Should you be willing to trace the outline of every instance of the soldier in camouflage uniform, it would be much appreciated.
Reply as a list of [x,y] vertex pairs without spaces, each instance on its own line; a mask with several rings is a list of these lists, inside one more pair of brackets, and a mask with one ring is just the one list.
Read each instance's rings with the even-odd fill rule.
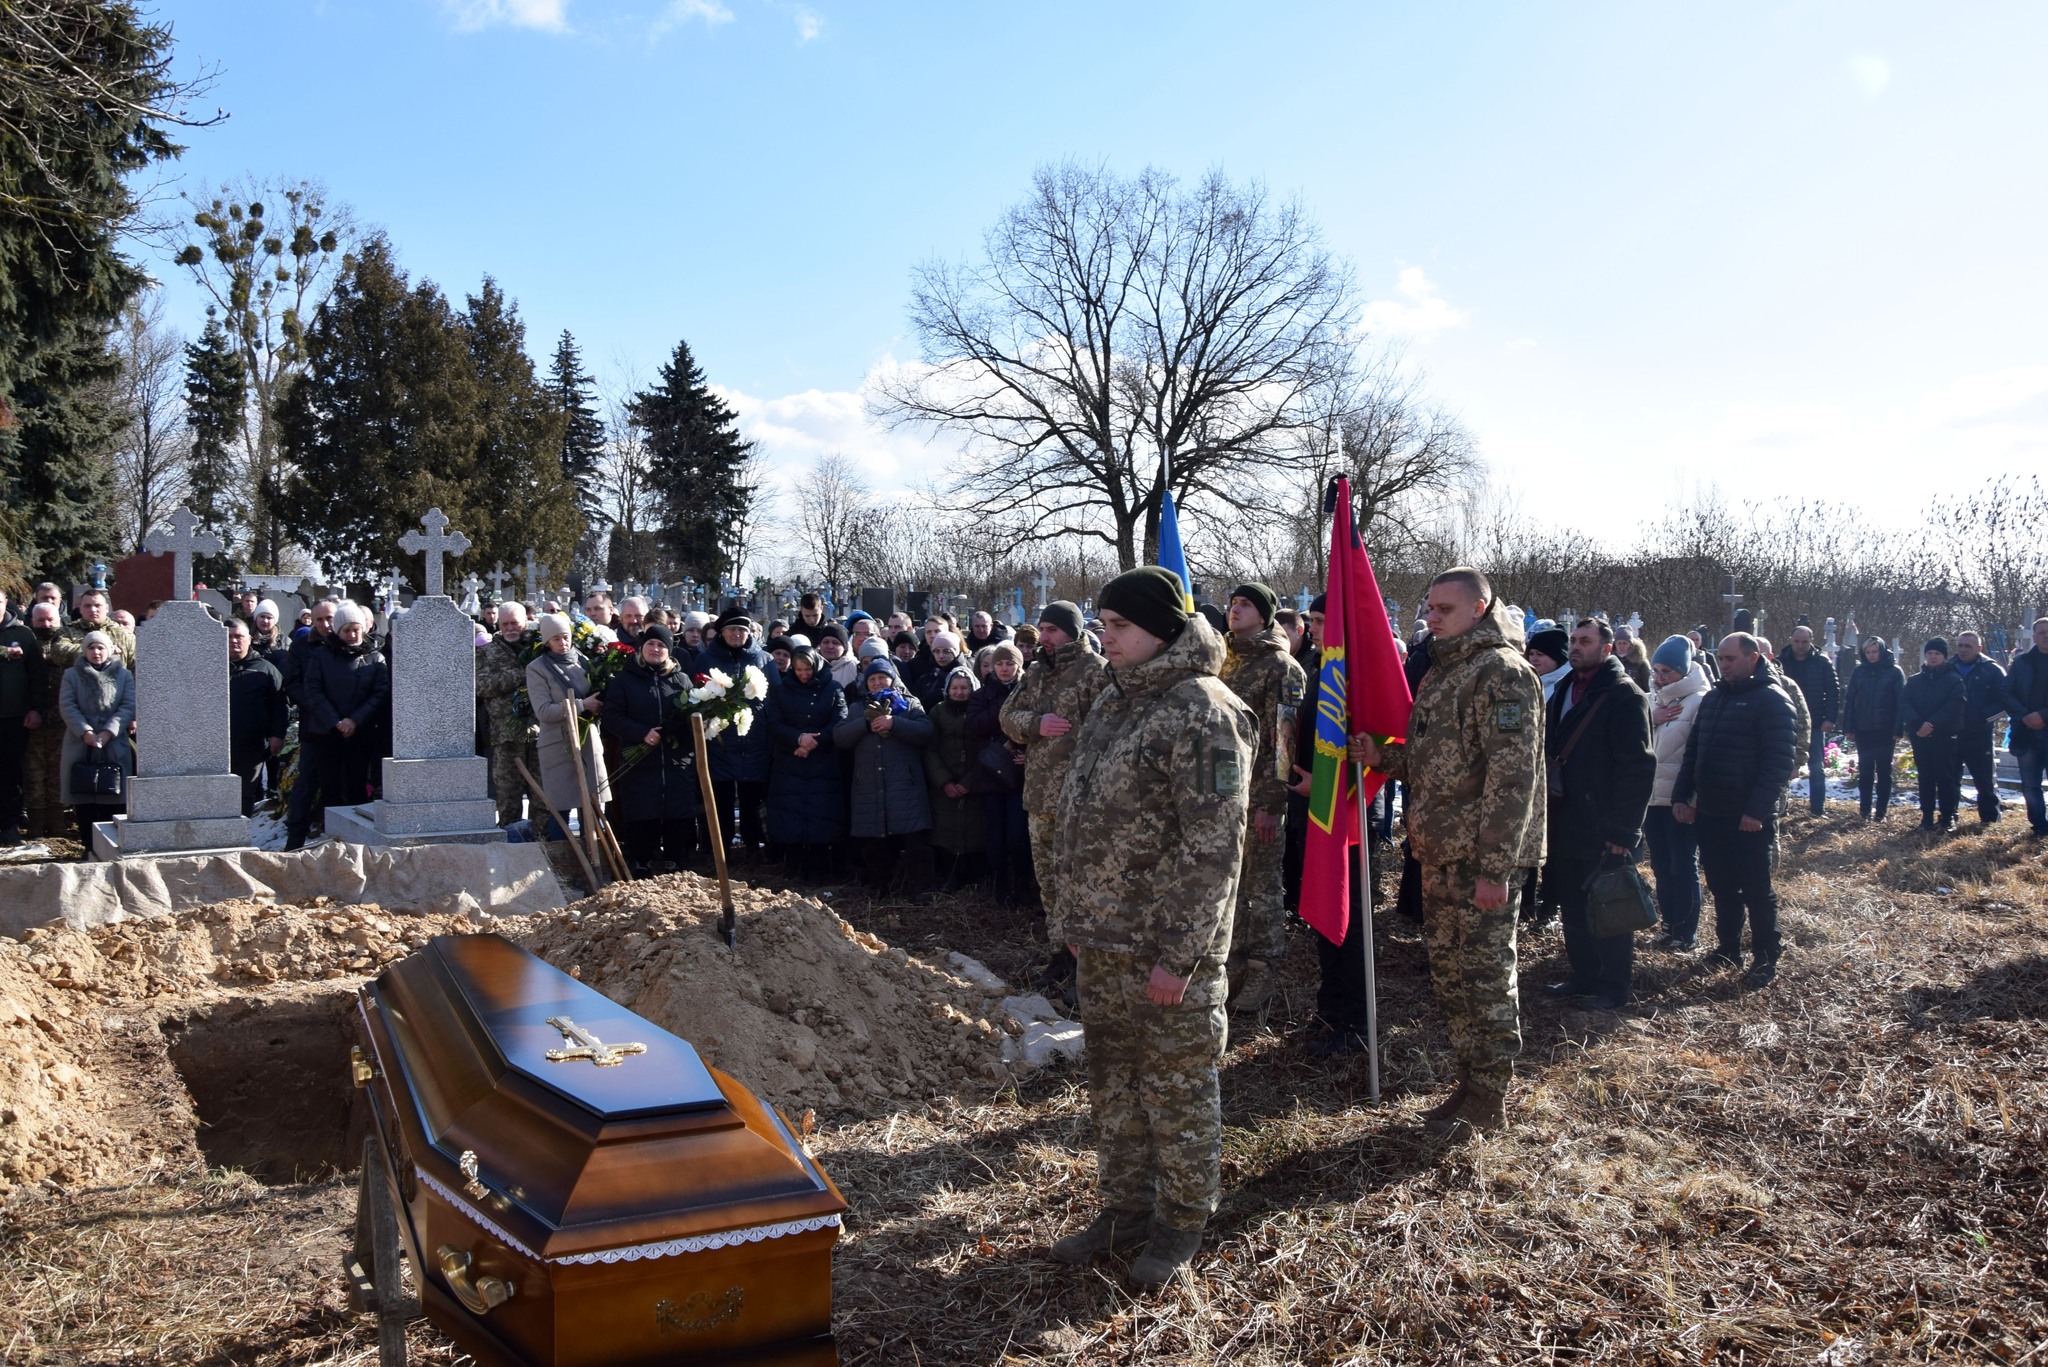
[[476,696],[485,703],[491,731],[491,770],[498,822],[502,827],[520,818],[527,787],[518,766],[522,761],[529,772],[538,773],[537,728],[525,697],[525,664],[519,659],[527,638],[524,604],[509,601],[500,607],[498,633],[476,652]]
[[[1059,796],[1079,731],[1107,677],[1107,662],[1084,630],[1079,608],[1062,599],[1045,605],[1039,619],[1040,645],[1023,678],[1000,709],[1000,725],[1009,738],[1026,749],[1024,800],[1033,868],[1047,916],[1049,938],[1054,945],[1063,944],[1058,903],[1061,862],[1054,831]],[[1065,964],[1052,976],[1064,978]]]
[[77,605],[78,619],[61,628],[49,652],[49,663],[60,675],[75,663],[82,651],[84,637],[91,632],[100,631],[108,636],[124,666],[133,671],[136,660],[136,645],[133,633],[126,627],[109,619],[110,603],[106,591],[94,589],[81,596]]
[[1061,933],[1076,953],[1103,1211],[1087,1229],[1054,1243],[1051,1255],[1072,1264],[1145,1240],[1130,1276],[1141,1287],[1162,1287],[1191,1259],[1220,1197],[1221,1111],[1217,1066],[1227,1042],[1225,966],[1246,812],[1248,772],[1257,748],[1256,720],[1216,676],[1225,654],[1221,638],[1204,620],[1187,614],[1178,578],[1156,566],[1121,574],[1104,587],[1098,602],[1111,674],[1080,729],[1057,808],[1057,848],[1064,861],[1058,907]]
[[1275,968],[1286,951],[1286,916],[1282,872],[1286,845],[1282,836],[1289,790],[1276,771],[1274,741],[1281,708],[1299,705],[1305,689],[1305,671],[1291,656],[1286,632],[1272,623],[1278,596],[1264,584],[1249,583],[1232,590],[1228,612],[1228,652],[1219,675],[1226,686],[1253,711],[1258,727],[1258,753],[1248,776],[1251,823],[1243,849],[1232,934],[1229,970],[1232,1011],[1255,1015],[1264,1011],[1275,989]]
[[1408,785],[1408,837],[1421,872],[1432,986],[1446,1017],[1459,1080],[1448,1098],[1423,1117],[1432,1131],[1461,1137],[1505,1124],[1504,1102],[1521,1045],[1516,975],[1516,925],[1524,874],[1541,864],[1547,823],[1541,681],[1521,654],[1521,621],[1492,600],[1491,586],[1477,570],[1458,568],[1437,577],[1425,602],[1432,666],[1416,696],[1406,743],[1379,747],[1368,737],[1353,737],[1353,756]]
[[[40,724],[31,734],[24,765],[24,802],[27,822],[23,833],[33,838],[69,835],[61,796],[62,750],[65,729],[57,706],[64,670],[51,663],[45,663],[42,692],[35,704]],[[49,662],[60,635],[58,607],[54,603],[39,602],[29,610],[30,628]]]

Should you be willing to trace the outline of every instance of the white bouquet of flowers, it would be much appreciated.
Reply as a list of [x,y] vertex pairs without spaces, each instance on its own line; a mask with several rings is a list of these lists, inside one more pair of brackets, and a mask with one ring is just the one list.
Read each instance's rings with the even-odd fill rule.
[[707,740],[714,739],[730,726],[740,736],[749,734],[754,716],[753,704],[767,697],[768,681],[758,666],[747,665],[738,681],[722,670],[715,668],[694,678],[694,686],[687,695],[686,714],[693,713],[703,716]]

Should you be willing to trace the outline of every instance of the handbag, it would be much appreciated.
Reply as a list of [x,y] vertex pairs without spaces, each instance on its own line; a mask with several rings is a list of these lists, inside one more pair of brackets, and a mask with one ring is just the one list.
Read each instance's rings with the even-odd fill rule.
[[74,761],[70,774],[70,791],[75,801],[97,797],[119,797],[122,792],[123,771],[120,765],[102,759],[86,758]]
[[1606,938],[1652,928],[1659,922],[1653,895],[1632,861],[1623,861],[1610,868],[1598,869],[1587,881],[1589,930],[1595,938]]
[[1004,740],[992,739],[984,745],[978,756],[978,765],[989,773],[1008,791],[1020,790],[1024,780],[1023,765],[1010,744]]

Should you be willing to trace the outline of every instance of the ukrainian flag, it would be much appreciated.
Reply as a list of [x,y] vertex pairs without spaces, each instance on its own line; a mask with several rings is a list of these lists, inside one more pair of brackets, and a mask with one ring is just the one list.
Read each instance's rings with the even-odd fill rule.
[[1178,526],[1176,505],[1169,487],[1162,490],[1162,501],[1158,539],[1157,564],[1178,576],[1182,586],[1183,610],[1192,614],[1196,607],[1192,594],[1192,583]]

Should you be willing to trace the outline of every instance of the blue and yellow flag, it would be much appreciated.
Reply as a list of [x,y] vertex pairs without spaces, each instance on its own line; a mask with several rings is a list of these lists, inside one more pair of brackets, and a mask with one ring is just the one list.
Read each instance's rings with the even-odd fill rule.
[[1177,575],[1182,585],[1183,610],[1192,614],[1196,607],[1192,593],[1192,583],[1178,526],[1176,505],[1169,487],[1162,490],[1162,501],[1158,539],[1157,564]]

